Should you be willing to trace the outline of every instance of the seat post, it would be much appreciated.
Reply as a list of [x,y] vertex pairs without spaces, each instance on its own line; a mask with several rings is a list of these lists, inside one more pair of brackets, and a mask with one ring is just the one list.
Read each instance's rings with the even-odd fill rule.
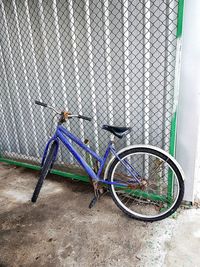
[[113,144],[115,142],[115,138],[114,134],[111,134],[110,142],[111,141]]

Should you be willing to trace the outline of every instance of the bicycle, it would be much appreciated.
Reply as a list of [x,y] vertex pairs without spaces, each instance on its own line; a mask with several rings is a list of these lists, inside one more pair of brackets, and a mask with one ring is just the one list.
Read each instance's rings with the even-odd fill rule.
[[[131,128],[125,127],[118,127],[107,125],[103,125],[102,129],[109,131],[113,137],[109,142],[103,157],[100,156],[88,146],[61,125],[68,119],[76,118],[91,121],[91,118],[81,115],[76,115],[65,111],[59,112],[53,107],[38,101],[34,103],[51,109],[59,115],[59,119],[55,133],[49,140],[46,145],[42,159],[40,175],[32,197],[32,202],[36,202],[44,180],[51,169],[56,159],[59,148],[59,143],[62,142],[66,148],[70,151],[75,158],[91,178],[94,189],[94,197],[89,206],[91,208],[101,196],[103,187],[107,187],[115,204],[126,214],[130,217],[139,220],[151,222],[164,219],[174,213],[180,205],[184,194],[184,175],[180,166],[173,157],[162,149],[149,145],[132,145],[124,148],[117,152],[114,145],[114,136],[122,138],[127,134],[131,132]],[[98,168],[92,168],[76,150],[69,141],[70,139],[88,153],[99,163]],[[111,152],[112,157],[106,166],[106,162]]]

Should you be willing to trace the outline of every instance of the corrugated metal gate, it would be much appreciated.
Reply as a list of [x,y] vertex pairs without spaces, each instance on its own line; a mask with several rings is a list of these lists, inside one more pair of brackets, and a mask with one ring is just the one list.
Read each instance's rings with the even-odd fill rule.
[[[0,94],[1,130],[0,134],[1,142],[1,158],[20,158],[20,160],[38,160],[41,156],[49,134],[52,113],[34,105],[34,99],[42,100],[58,108],[93,116],[93,122],[70,120],[66,125],[68,129],[82,138],[89,138],[91,147],[102,153],[110,135],[101,129],[101,125],[105,123],[118,126],[133,126],[133,132],[117,144],[118,148],[130,144],[141,143],[152,144],[169,151],[170,143],[170,132],[173,113],[176,55],[177,40],[176,40],[178,0],[99,0],[0,0]],[[63,150],[59,157],[62,162],[73,163],[72,157]]]

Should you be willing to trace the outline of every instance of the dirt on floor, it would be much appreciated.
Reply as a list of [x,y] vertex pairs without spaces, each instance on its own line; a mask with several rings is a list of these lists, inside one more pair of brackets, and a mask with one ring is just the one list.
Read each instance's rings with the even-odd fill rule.
[[[184,211],[172,217],[159,222],[151,223],[140,222],[129,218],[120,211],[116,206],[109,195],[105,195],[92,210],[87,208],[93,196],[92,188],[89,184],[73,181],[69,179],[51,175],[46,180],[42,189],[37,204],[31,203],[30,199],[38,177],[38,172],[1,163],[0,169],[0,267],[40,266],[55,267],[73,266],[78,267],[103,266],[107,267],[111,266],[115,267],[150,266],[188,266],[195,267],[196,262],[200,262],[199,258],[193,259],[197,261],[188,260],[188,263],[194,265],[183,265],[179,260],[177,265],[173,259],[177,257],[174,251],[173,245],[176,244],[176,232],[179,227],[178,218],[184,215]],[[195,244],[199,249],[200,241],[200,235],[197,231]],[[181,243],[183,243],[183,235],[182,240],[175,248],[179,247],[179,254],[186,253],[181,251]],[[183,264],[187,264],[187,259],[185,259]],[[185,220],[186,227],[190,227],[189,226]],[[179,238],[181,233],[179,230]]]

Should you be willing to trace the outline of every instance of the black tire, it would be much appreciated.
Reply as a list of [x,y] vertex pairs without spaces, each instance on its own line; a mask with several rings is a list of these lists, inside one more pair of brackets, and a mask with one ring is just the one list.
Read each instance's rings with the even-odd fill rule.
[[44,163],[43,164],[40,174],[39,178],[34,191],[33,194],[31,201],[34,203],[36,202],[42,186],[44,181],[44,180],[50,171],[53,165],[54,158],[55,152],[57,148],[57,146],[56,142],[52,142],[54,143],[52,144],[48,154],[47,155]]
[[[177,165],[175,160],[173,160],[165,154],[155,148],[151,148],[142,146],[143,147],[130,148],[124,151],[118,155],[121,160],[131,155],[142,153],[146,155],[152,155],[163,160],[164,164],[167,163],[169,166],[170,170],[172,170],[176,176],[176,181],[178,185],[177,195],[172,206],[167,210],[157,215],[149,216],[135,212],[131,210],[120,200],[119,196],[121,196],[120,188],[114,185],[109,185],[109,189],[114,202],[122,211],[130,217],[138,220],[151,222],[161,220],[166,218],[174,213],[180,205],[183,198],[184,192],[184,184],[182,172],[179,165]],[[119,181],[119,177],[121,174],[121,170],[117,174],[117,166],[120,166],[120,161],[116,157],[111,164],[110,168],[109,168],[107,177],[109,181]],[[133,196],[132,193],[130,198],[133,202],[135,201]],[[115,170],[117,178],[113,178]],[[140,205],[134,203],[133,205],[137,211],[136,205]],[[124,195],[130,194],[123,191]],[[146,211],[148,208],[148,204],[147,206]],[[141,205],[144,205],[143,202]],[[122,176],[123,179],[123,173]]]

